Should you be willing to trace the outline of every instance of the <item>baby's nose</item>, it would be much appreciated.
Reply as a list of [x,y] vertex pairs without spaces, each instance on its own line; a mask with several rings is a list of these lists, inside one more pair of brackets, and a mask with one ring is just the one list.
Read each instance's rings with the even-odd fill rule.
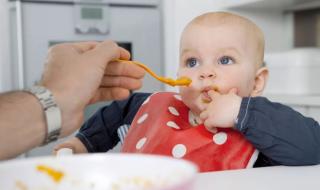
[[211,72],[209,73],[204,73],[200,75],[200,79],[211,78],[215,78],[216,77],[215,73]]

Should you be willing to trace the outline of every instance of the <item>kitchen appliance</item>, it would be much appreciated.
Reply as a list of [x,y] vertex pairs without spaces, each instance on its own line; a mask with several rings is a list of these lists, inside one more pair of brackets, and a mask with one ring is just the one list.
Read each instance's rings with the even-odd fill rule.
[[[10,22],[12,51],[11,61],[13,65],[12,73],[17,77],[13,84],[13,89],[28,87],[34,84],[40,79],[44,63],[48,48],[52,45],[63,42],[73,42],[90,40],[101,41],[107,39],[111,39],[130,49],[133,59],[146,63],[151,69],[162,75],[162,48],[161,9],[160,0],[78,0],[74,1],[64,0],[22,0],[11,2],[10,11]],[[143,91],[150,91],[159,90],[163,88],[161,84],[153,80],[148,80],[148,75],[144,84]]]

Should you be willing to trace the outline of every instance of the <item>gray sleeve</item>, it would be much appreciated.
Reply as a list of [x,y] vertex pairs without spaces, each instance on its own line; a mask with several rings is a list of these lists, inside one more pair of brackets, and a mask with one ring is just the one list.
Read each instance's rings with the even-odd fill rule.
[[294,166],[303,165],[311,165],[320,163],[320,126],[314,119],[306,117],[287,106],[278,103],[274,103],[263,97],[247,97],[242,99],[240,110],[236,124],[236,128],[262,153],[272,160],[282,165]]

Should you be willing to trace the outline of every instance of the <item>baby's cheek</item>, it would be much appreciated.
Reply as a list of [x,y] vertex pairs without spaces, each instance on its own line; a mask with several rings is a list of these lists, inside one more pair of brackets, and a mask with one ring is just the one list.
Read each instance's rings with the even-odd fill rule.
[[187,92],[186,87],[179,87],[179,93],[182,99],[183,100],[187,99]]
[[245,97],[250,96],[250,95],[252,91],[254,89],[247,84],[242,84],[244,85],[240,85],[233,87],[236,88],[237,88],[237,95],[241,97]]
[[190,102],[194,97],[195,96],[193,91],[190,86],[188,87],[180,87],[180,93],[182,100],[186,102]]
[[188,107],[194,114],[199,115],[207,106],[202,100],[199,96],[195,97],[194,97],[190,99],[189,100],[189,101],[185,103]]
[[235,81],[229,80],[230,81],[225,81],[218,84],[217,83],[218,91],[222,94],[226,94],[230,92],[230,90],[234,89],[234,87],[237,91],[237,93],[238,95],[244,93],[243,90],[243,86],[239,83]]
[[215,90],[217,91],[221,94],[227,94],[231,88],[232,87],[228,87],[221,85],[217,85],[213,87],[215,87],[214,91]]

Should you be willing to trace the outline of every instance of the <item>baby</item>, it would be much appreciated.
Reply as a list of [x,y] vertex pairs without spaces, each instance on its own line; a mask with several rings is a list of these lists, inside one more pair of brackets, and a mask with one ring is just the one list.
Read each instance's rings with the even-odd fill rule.
[[75,153],[92,152],[104,152],[114,147],[120,140],[123,144],[121,152],[134,152],[166,155],[189,160],[197,164],[202,172],[253,167],[279,165],[308,165],[320,163],[320,128],[318,123],[311,118],[307,118],[288,107],[281,104],[271,102],[261,96],[268,76],[268,69],[263,65],[264,55],[264,39],[262,31],[250,20],[234,14],[223,12],[212,12],[197,17],[188,24],[182,34],[180,48],[180,61],[178,75],[192,78],[192,83],[188,86],[179,88],[179,93],[161,92],[153,94],[147,93],[134,93],[125,101],[116,101],[100,110],[83,125],[76,137],[56,147],[55,150],[66,147],[73,149]]

